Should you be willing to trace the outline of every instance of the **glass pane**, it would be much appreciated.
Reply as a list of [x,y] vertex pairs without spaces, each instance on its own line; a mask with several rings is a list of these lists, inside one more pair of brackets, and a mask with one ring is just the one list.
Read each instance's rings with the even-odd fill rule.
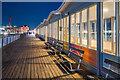
[[60,26],[61,26],[60,23],[61,23],[59,19],[59,40],[61,40],[61,36],[60,33],[61,35]]
[[96,41],[97,37],[96,31],[97,33],[96,28],[96,22],[91,22],[91,38],[89,39],[95,39]]
[[57,39],[58,35],[58,22],[56,22],[58,21],[54,22],[54,26],[55,32],[55,39]]
[[63,42],[63,25],[64,27],[63,22],[63,18],[61,22],[62,22],[61,25],[62,30],[61,28],[62,31],[61,32],[61,39]]
[[103,2],[103,18],[104,20],[103,25],[104,23],[103,28],[103,52],[113,55],[115,55],[115,50],[116,42],[115,38],[116,40],[116,33],[115,18],[115,3],[113,2]]
[[88,47],[87,46],[87,9],[84,9],[82,12],[82,27],[81,25],[82,31],[81,29],[82,33],[82,46]]
[[63,31],[64,35],[64,41],[66,41],[66,34],[65,36],[66,32],[66,18],[64,18],[64,27],[63,25],[64,29],[64,33]]
[[69,16],[67,16],[67,42],[69,42]]
[[89,7],[89,47],[96,50],[97,48],[97,30],[96,32],[97,28],[96,24],[97,16],[97,5],[92,5],[94,6]]
[[71,43],[72,43],[76,42],[74,41],[75,37],[75,14],[71,15]]
[[80,45],[80,24],[77,24],[77,44]]
[[80,23],[80,12],[77,12],[76,15],[76,23]]
[[74,43],[74,32],[75,26],[73,24],[71,27],[71,43]]
[[80,12],[77,12],[76,15],[76,32],[75,30],[76,34],[75,32],[76,37],[75,35],[76,39],[76,43],[74,44],[80,45],[80,18],[81,20],[80,16]]
[[47,25],[46,27],[46,31],[45,36],[46,34],[45,38],[46,36],[45,40],[47,41]]

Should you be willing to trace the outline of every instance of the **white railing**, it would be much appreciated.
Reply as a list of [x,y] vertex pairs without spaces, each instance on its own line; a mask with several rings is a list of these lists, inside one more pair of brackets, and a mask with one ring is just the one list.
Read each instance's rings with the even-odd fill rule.
[[8,35],[6,36],[0,35],[0,48],[1,48],[7,45],[8,44],[9,44],[14,41],[20,38],[20,34],[17,34],[13,35]]

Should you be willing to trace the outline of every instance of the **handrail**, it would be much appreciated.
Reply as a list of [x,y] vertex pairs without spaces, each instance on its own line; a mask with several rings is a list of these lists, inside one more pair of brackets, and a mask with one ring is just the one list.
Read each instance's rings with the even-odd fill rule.
[[10,35],[12,34],[8,35],[2,35],[1,33],[0,38],[0,48],[2,48],[7,45],[20,38],[20,34],[14,34]]

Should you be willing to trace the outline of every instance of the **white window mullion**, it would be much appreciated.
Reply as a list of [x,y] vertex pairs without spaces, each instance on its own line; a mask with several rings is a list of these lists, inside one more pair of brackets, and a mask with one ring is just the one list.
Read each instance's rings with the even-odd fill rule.
[[87,47],[89,47],[89,7],[87,10]]
[[75,21],[74,19],[74,43],[77,44],[77,40],[76,42],[77,39],[76,36],[77,38],[76,34],[77,36],[76,31],[77,33],[76,29],[77,31],[76,20],[76,13],[74,16]]

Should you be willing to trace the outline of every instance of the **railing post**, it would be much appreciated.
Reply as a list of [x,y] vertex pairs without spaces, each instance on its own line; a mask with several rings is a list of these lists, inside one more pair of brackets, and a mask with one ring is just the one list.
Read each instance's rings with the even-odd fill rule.
[[7,37],[7,45],[8,43],[8,35]]
[[2,48],[3,46],[3,33],[2,35]]
[[11,42],[11,35],[10,37],[10,44]]

